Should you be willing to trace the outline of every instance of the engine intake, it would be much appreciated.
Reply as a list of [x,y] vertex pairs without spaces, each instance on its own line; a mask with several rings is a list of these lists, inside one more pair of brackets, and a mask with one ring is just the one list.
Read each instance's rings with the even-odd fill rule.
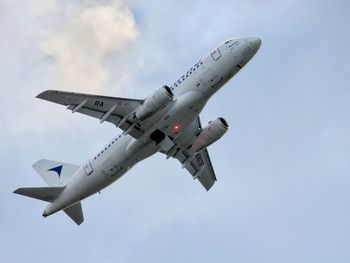
[[229,126],[225,119],[221,117],[220,117],[213,121],[210,121],[207,126],[203,129],[195,141],[192,146],[192,150],[196,152],[198,152],[212,144],[221,138],[227,131]]
[[159,89],[150,96],[147,97],[142,105],[141,105],[136,109],[135,114],[136,118],[142,121],[148,118],[154,114],[157,110],[166,104],[172,101],[174,96],[173,92],[171,90],[168,86],[165,85]]

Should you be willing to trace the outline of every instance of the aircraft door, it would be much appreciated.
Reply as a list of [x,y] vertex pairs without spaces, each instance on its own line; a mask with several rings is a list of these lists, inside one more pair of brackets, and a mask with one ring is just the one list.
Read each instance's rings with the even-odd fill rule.
[[220,59],[222,55],[221,54],[219,47],[216,48],[211,51],[211,55],[213,60],[216,61]]
[[85,175],[90,175],[93,171],[93,169],[89,160],[88,162],[84,164],[83,168],[85,173],[87,174]]

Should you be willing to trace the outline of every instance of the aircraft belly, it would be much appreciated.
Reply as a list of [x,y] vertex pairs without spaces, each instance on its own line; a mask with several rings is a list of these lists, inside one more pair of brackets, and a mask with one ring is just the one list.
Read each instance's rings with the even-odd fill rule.
[[205,98],[203,93],[199,91],[191,91],[184,94],[179,97],[174,105],[168,112],[162,120],[158,122],[156,126],[167,134],[172,137],[178,137],[178,132],[173,129],[173,124],[179,124],[181,127],[181,131],[186,129],[187,126],[191,124],[196,117],[197,117],[204,107],[207,101]]

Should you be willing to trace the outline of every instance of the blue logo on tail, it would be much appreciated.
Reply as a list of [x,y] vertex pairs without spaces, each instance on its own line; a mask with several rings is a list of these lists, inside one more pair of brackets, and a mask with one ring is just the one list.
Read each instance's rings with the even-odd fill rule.
[[61,165],[47,170],[48,171],[53,171],[57,173],[59,177],[60,177],[63,165]]

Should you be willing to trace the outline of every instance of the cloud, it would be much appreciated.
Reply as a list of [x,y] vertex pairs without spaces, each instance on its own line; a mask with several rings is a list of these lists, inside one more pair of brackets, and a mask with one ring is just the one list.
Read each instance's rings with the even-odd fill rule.
[[[12,113],[3,115],[1,119],[2,125],[6,128],[2,134],[21,136],[30,132],[51,133],[52,130],[62,130],[69,126],[69,121],[74,120],[76,124],[90,120],[87,118],[65,115],[69,113],[59,106],[33,98],[38,94],[47,89],[54,89],[105,94],[115,81],[112,77],[120,75],[124,78],[129,76],[123,58],[129,51],[129,46],[140,34],[130,8],[118,0],[106,0],[102,3],[95,1],[65,1],[49,0],[39,4],[39,0],[32,0],[19,4],[15,2],[6,0],[0,4],[0,30],[4,37],[1,46],[0,95],[4,99],[0,106],[0,111]],[[120,94],[129,90],[118,88],[127,86],[118,84],[113,87]],[[7,142],[4,135],[0,142]],[[112,66],[116,61],[118,66]]]
[[129,9],[119,1],[114,1],[106,4],[82,5],[74,7],[72,12],[67,5],[63,26],[50,34],[44,41],[42,46],[43,50],[49,57],[53,58],[53,62],[50,68],[51,73],[57,80],[61,89],[80,91],[93,92],[100,91],[104,89],[109,79],[110,72],[106,63],[106,58],[112,54],[117,54],[121,52],[133,41],[137,38],[138,30],[133,15]]

